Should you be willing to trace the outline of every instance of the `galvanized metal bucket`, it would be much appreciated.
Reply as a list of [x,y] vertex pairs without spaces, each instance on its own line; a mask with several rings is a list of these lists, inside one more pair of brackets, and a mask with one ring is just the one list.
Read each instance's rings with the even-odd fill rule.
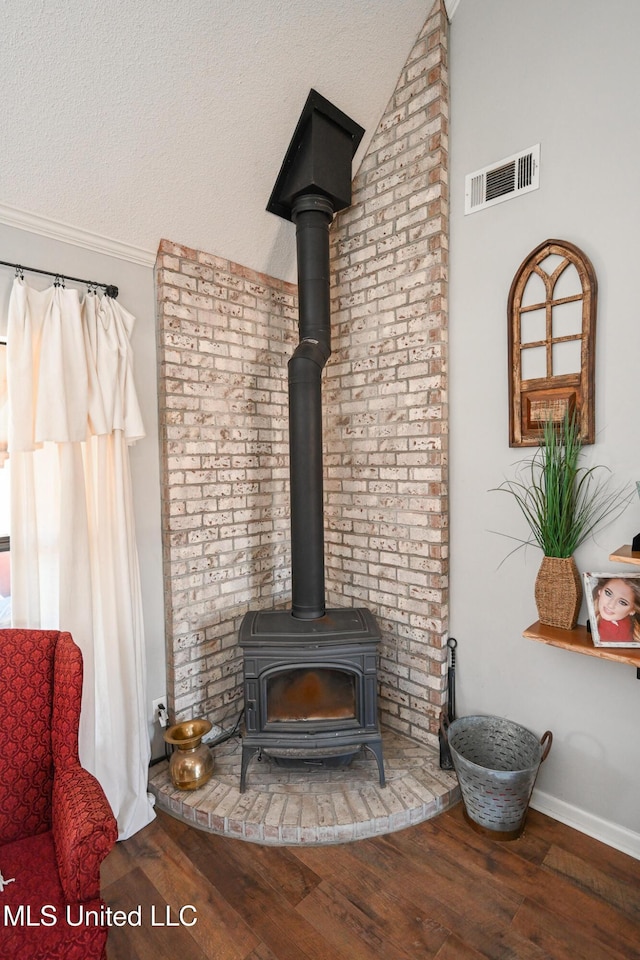
[[529,730],[511,721],[493,716],[466,716],[445,725],[449,747],[461,790],[467,819],[473,828],[479,832],[499,840],[514,840],[522,833],[530,799],[540,765],[548,755],[554,735],[547,730],[540,740]]

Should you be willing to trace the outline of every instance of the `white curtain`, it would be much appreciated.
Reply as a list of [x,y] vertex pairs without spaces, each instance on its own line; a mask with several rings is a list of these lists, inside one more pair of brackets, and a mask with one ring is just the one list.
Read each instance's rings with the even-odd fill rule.
[[12,624],[16,627],[68,629],[83,652],[84,682],[80,732],[80,760],[101,782],[118,822],[120,840],[130,836],[153,819],[153,809],[146,790],[150,747],[146,725],[144,636],[139,575],[132,503],[128,445],[145,435],[133,379],[130,337],[135,319],[114,300],[89,293],[81,303],[78,292],[57,285],[40,292],[16,278],[10,300],[7,333],[8,437],[11,477]]

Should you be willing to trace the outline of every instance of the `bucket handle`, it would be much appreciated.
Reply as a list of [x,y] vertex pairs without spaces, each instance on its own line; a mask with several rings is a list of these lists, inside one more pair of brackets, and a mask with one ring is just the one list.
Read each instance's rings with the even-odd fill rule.
[[551,731],[547,730],[542,736],[540,741],[540,745],[544,747],[540,762],[541,764],[546,758],[551,748],[553,740],[553,735]]

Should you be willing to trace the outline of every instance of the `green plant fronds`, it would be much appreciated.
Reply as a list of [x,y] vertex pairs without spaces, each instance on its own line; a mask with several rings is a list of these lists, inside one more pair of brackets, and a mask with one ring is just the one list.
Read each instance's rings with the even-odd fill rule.
[[516,479],[505,481],[493,490],[510,493],[520,508],[529,527],[531,539],[520,544],[536,543],[547,557],[565,558],[572,556],[578,547],[599,527],[617,518],[627,506],[633,494],[627,487],[613,487],[610,469],[601,465],[586,467],[578,465],[583,451],[577,417],[567,413],[561,423],[545,422],[541,442],[533,457],[518,463]]

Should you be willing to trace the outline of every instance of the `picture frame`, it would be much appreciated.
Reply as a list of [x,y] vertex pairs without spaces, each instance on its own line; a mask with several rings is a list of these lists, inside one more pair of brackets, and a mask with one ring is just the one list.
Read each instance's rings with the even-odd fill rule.
[[583,572],[584,590],[592,639],[595,647],[622,648],[640,648],[640,573],[632,574],[607,571],[603,572]]

